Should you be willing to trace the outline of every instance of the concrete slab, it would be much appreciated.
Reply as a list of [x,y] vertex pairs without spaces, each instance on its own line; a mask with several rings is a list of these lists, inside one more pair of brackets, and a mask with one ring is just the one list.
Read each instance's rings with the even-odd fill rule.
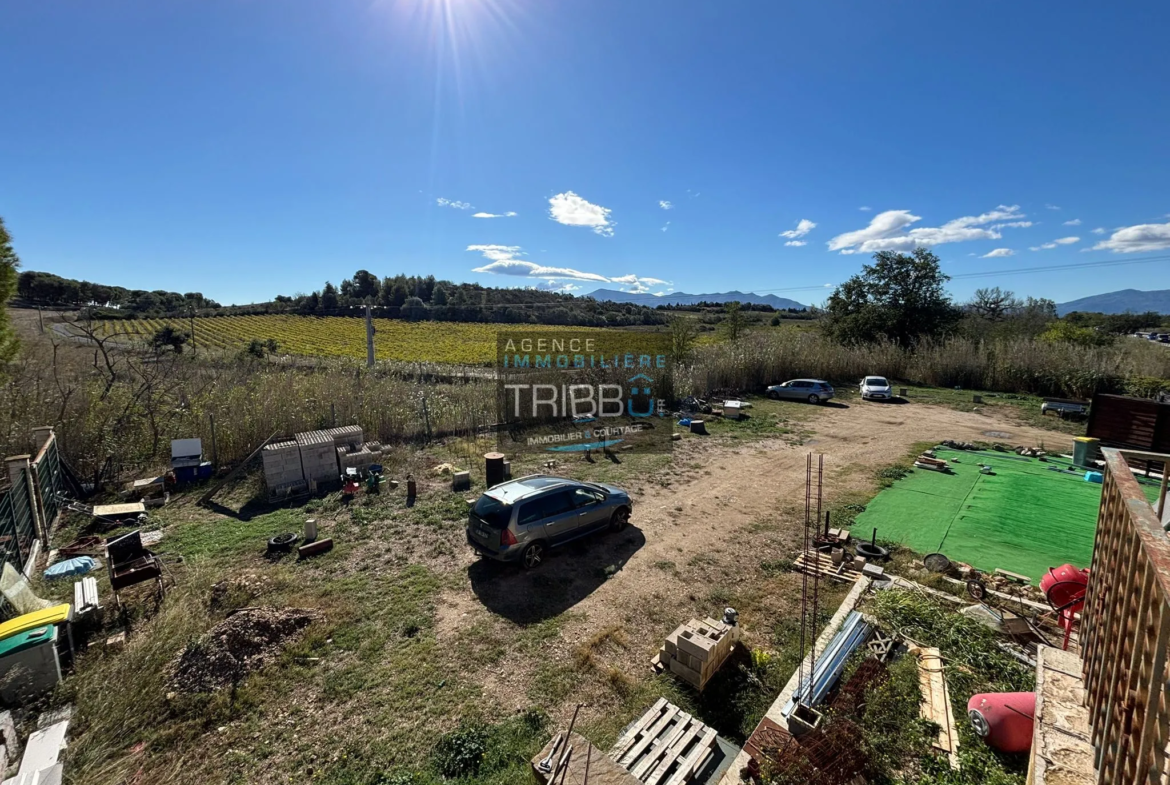
[[1033,741],[1028,778],[1028,785],[1092,785],[1096,780],[1088,712],[1084,705],[1085,701],[1081,659],[1074,653],[1040,645],[1037,655],[1036,686],[1036,708]]
[[19,775],[32,774],[52,767],[57,764],[60,753],[66,748],[66,736],[69,724],[67,720],[49,726],[30,735],[27,742],[19,771]]
[[[601,750],[595,747],[581,735],[573,733],[568,742],[573,749],[567,765],[567,772],[562,772],[561,777],[568,783],[583,783],[585,779],[584,775],[588,758],[589,776],[588,781],[590,785],[642,785],[639,781],[611,759]],[[552,738],[532,760],[533,770],[538,782],[544,785],[551,779],[551,775],[540,772],[536,767],[539,762],[548,756],[552,748]],[[565,748],[563,744],[553,759],[554,766]],[[562,781],[558,776],[557,783]]]

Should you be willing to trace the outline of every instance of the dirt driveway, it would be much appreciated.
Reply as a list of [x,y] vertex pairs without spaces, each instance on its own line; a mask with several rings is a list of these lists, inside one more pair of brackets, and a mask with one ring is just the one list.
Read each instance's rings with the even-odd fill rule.
[[[770,575],[761,572],[761,562],[791,556],[802,518],[806,453],[824,453],[826,504],[848,493],[872,491],[875,470],[903,458],[916,442],[948,439],[995,441],[1023,445],[1061,446],[1071,438],[992,416],[912,403],[899,405],[854,402],[819,409],[805,427],[813,433],[804,445],[794,446],[778,438],[730,445],[687,435],[678,446],[670,473],[631,484],[636,507],[628,532],[587,541],[555,556],[533,574],[468,560],[467,590],[445,592],[438,609],[437,632],[442,637],[474,624],[529,625],[564,614],[560,637],[548,642],[541,657],[568,660],[613,630],[620,630],[621,645],[601,649],[604,666],[640,678],[648,673],[647,663],[667,632],[689,616],[717,615],[725,603],[737,605],[748,641],[765,641],[773,623],[800,599],[794,574]],[[535,667],[511,659],[505,667],[482,674],[486,692],[508,708],[522,706]],[[574,695],[573,700],[588,700],[592,713],[604,714],[613,694],[600,683],[594,695]]]

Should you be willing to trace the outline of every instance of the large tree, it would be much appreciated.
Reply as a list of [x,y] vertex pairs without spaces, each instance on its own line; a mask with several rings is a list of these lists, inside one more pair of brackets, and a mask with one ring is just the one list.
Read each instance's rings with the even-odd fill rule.
[[960,317],[960,311],[952,303],[943,286],[950,278],[942,272],[938,257],[921,246],[908,255],[892,251],[881,251],[874,254],[874,264],[864,265],[861,273],[852,277],[835,290],[828,300],[824,324],[827,331],[836,339],[846,343],[869,342],[885,339],[904,345],[911,345],[917,338],[938,336],[952,330]]
[[20,264],[19,259],[11,244],[11,237],[6,229],[2,218],[0,218],[0,362],[6,363],[12,359],[17,350],[18,344],[17,337],[9,319],[5,305],[16,291],[18,277],[17,270]]

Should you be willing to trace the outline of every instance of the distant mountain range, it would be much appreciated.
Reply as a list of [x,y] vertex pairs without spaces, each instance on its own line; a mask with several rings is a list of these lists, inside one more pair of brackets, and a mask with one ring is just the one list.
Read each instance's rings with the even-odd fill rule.
[[1170,290],[1143,291],[1132,289],[1127,289],[1109,293],[1091,296],[1056,305],[1058,315],[1063,316],[1068,313],[1078,311],[1111,314],[1157,312],[1161,314],[1170,314]]
[[607,289],[599,289],[584,295],[599,301],[609,301],[617,303],[629,303],[653,307],[660,305],[693,305],[701,302],[716,303],[739,302],[760,305],[769,305],[777,309],[804,309],[808,307],[793,300],[772,295],[760,295],[735,291],[720,293],[692,294],[677,292],[661,295],[655,295],[647,293],[639,294]]

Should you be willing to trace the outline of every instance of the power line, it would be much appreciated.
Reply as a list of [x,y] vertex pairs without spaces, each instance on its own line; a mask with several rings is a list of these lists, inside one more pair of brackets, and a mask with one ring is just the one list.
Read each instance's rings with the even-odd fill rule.
[[1170,260],[1170,254],[1133,259],[1107,260],[1079,263],[1073,263],[1006,270],[986,271],[951,275],[951,279],[967,279],[1003,275],[1024,274],[1086,268],[1118,266],[1147,263]]

